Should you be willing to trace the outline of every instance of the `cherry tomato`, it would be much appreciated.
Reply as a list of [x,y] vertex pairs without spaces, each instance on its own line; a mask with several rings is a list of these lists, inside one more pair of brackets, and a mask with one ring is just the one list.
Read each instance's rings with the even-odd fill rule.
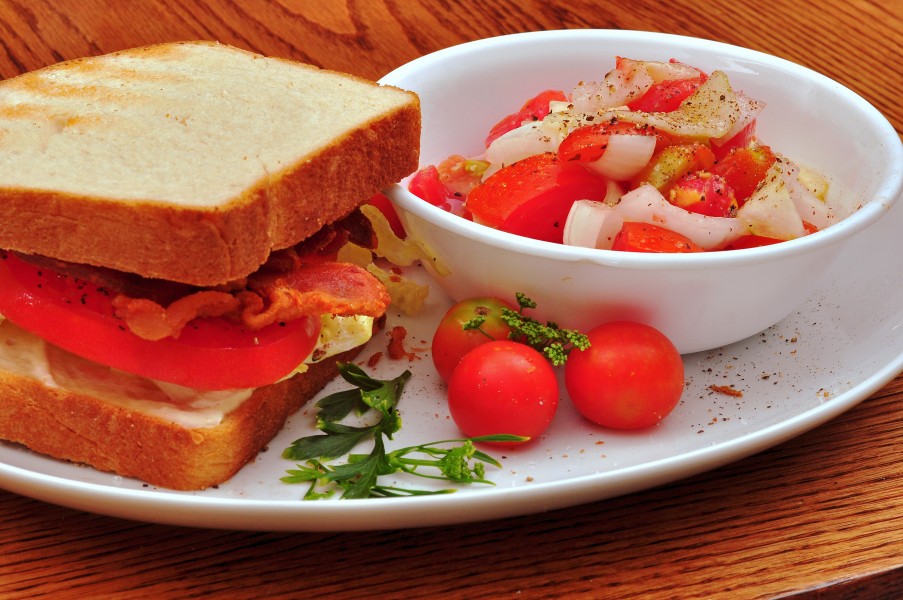
[[280,325],[275,324],[257,331],[249,331],[219,318],[199,318],[190,322],[176,339],[170,338],[154,341],[142,339],[127,330],[116,316],[108,293],[97,285],[26,263],[10,253],[0,253],[0,313],[20,327],[63,349],[90,360],[141,376],[205,390],[259,387],[272,383],[293,371],[313,351],[320,329],[320,317],[306,317]]
[[406,237],[406,233],[395,209],[394,206],[386,196],[380,193],[376,193],[367,203],[372,205],[381,211],[386,218],[392,230],[396,236],[402,239]]
[[653,84],[641,97],[627,105],[629,109],[633,111],[656,112],[670,112],[676,110],[685,99],[692,95],[708,77],[702,73],[697,77],[663,81]]
[[435,165],[429,165],[418,170],[409,181],[408,188],[415,195],[429,203],[445,210],[450,210],[451,206],[448,200],[449,193],[445,185],[441,182],[438,169]]
[[621,321],[602,324],[587,333],[591,346],[586,350],[575,350],[571,352],[565,365],[565,382],[568,393],[577,410],[585,417],[602,426],[618,429],[635,429],[649,427],[658,423],[677,405],[684,387],[684,369],[680,354],[668,338],[656,329],[639,323]]
[[678,253],[701,252],[705,250],[685,236],[659,226],[640,222],[625,222],[621,230],[616,236],[612,246],[612,250],[635,252],[664,253]]
[[750,197],[776,160],[776,156],[767,145],[753,145],[751,146],[735,148],[717,162],[711,169],[714,174],[719,175],[733,188],[735,195],[740,206]]
[[634,124],[622,121],[607,122],[584,126],[573,131],[561,142],[558,152],[561,159],[565,161],[592,162],[601,158],[606,149],[611,135],[648,135],[656,137],[656,150],[660,150],[671,142],[671,136],[651,127],[639,127]]
[[[444,381],[448,382],[454,370],[464,355],[474,348],[491,341],[507,339],[511,329],[501,318],[503,308],[515,309],[509,303],[497,298],[476,298],[462,301],[451,307],[439,324],[432,340],[432,359],[437,371]],[[485,321],[479,330],[464,330],[464,323],[478,317],[483,317]]]
[[558,382],[554,369],[543,355],[529,346],[508,340],[489,342],[478,346],[465,355],[452,374],[448,388],[448,400],[451,416],[464,435],[470,437],[497,434],[511,434],[535,438],[545,431],[553,419],[559,400]]
[[540,120],[550,113],[549,104],[553,101],[567,101],[567,96],[561,90],[545,90],[526,102],[519,111],[507,116],[493,126],[485,141],[485,146],[488,147],[495,139],[508,132],[521,126],[524,122]]
[[544,153],[531,156],[499,170],[470,192],[465,205],[478,222],[515,234],[541,240],[562,243],[564,224],[572,204],[578,199],[603,200],[608,192],[606,179],[592,173],[578,164],[561,161],[556,154]]
[[738,203],[733,189],[721,176],[706,172],[699,172],[685,175],[670,189],[668,198],[670,202],[690,212],[716,217],[731,217],[735,215],[738,208]]

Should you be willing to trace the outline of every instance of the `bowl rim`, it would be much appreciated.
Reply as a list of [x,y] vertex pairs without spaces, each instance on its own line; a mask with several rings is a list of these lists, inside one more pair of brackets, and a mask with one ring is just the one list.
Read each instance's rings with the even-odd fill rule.
[[485,51],[489,47],[508,46],[529,43],[535,40],[586,38],[590,39],[654,41],[677,45],[684,49],[715,50],[739,59],[765,64],[791,72],[833,90],[859,109],[881,133],[880,143],[887,148],[890,159],[885,175],[874,195],[851,215],[823,230],[803,237],[767,246],[718,252],[663,254],[634,253],[563,245],[523,237],[469,221],[425,202],[407,190],[403,181],[392,185],[385,190],[386,195],[403,210],[465,238],[509,251],[562,261],[594,263],[614,267],[637,269],[703,269],[721,266],[735,266],[781,260],[790,255],[801,255],[820,250],[865,229],[887,212],[898,199],[903,189],[903,144],[890,122],[870,103],[855,92],[823,74],[788,60],[762,52],[721,42],[667,33],[626,30],[594,29],[567,29],[515,33],[465,42],[424,55],[398,67],[381,78],[378,83],[405,88],[406,79],[437,61]]

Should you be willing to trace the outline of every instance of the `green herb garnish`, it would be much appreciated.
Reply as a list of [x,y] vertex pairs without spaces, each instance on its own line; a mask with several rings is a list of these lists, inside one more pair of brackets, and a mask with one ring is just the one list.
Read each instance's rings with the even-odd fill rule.
[[[591,345],[587,336],[575,330],[560,328],[555,322],[548,322],[544,325],[535,319],[524,314],[524,310],[536,308],[536,303],[524,294],[519,292],[515,294],[519,308],[517,311],[506,308],[502,309],[500,318],[510,327],[509,339],[532,347],[546,356],[554,366],[561,366],[566,362],[568,353],[575,348],[585,350]],[[480,316],[469,320],[462,325],[465,330],[478,330],[490,337],[481,327],[487,318]]]
[[[284,458],[303,462],[281,479],[285,483],[309,483],[310,487],[303,499],[318,499],[332,496],[340,488],[342,498],[357,498],[425,495],[449,493],[455,489],[420,490],[380,485],[377,478],[398,472],[463,484],[476,483],[495,485],[485,478],[485,464],[502,467],[498,461],[474,447],[474,442],[489,441],[503,442],[526,441],[522,436],[498,435],[448,440],[412,446],[386,452],[385,441],[401,428],[401,420],[396,408],[405,384],[411,377],[410,370],[391,380],[373,379],[355,364],[339,363],[339,373],[355,388],[328,395],[318,402],[317,428],[325,433],[298,439],[282,453]],[[340,423],[354,411],[361,418],[369,417],[370,425],[352,426]],[[370,454],[352,454],[352,449],[360,443],[372,438],[373,446]],[[330,461],[348,454],[347,463],[331,466]],[[450,448],[439,447],[448,444],[459,444]]]

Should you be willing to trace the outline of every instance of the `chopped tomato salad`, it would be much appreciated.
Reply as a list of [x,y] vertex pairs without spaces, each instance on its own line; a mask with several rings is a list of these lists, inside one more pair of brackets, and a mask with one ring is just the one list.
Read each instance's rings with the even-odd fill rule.
[[[598,82],[580,82],[572,91],[544,90],[493,126],[485,140],[485,154],[466,158],[456,154],[437,165],[426,166],[411,178],[408,189],[425,201],[483,225],[538,240],[578,246],[639,252],[680,252],[742,249],[794,239],[828,227],[842,217],[827,201],[828,180],[781,155],[756,135],[757,119],[766,104],[734,88],[723,71],[708,72],[677,61],[659,62],[617,58],[615,67]],[[699,239],[717,240],[699,246]]]

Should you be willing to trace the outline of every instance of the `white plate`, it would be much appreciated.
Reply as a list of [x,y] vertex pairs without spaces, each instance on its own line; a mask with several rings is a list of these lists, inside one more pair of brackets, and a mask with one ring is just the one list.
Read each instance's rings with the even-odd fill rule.
[[[14,444],[0,445],[0,486],[13,492],[81,510],[144,521],[199,527],[285,531],[359,530],[430,526],[499,518],[544,511],[617,496],[683,478],[747,456],[794,437],[846,411],[885,385],[903,369],[903,262],[899,261],[899,232],[903,226],[903,203],[898,203],[881,222],[854,241],[853,249],[835,265],[826,284],[797,312],[767,331],[721,350],[684,356],[688,385],[680,405],[658,428],[640,433],[618,433],[595,428],[576,415],[565,399],[547,436],[520,450],[497,452],[505,467],[488,471],[496,486],[470,486],[448,495],[390,499],[301,501],[306,486],[287,485],[278,480],[293,464],[279,455],[294,439],[313,432],[313,411],[301,410],[262,454],[228,483],[203,492],[187,493],[170,491],[36,455]],[[420,358],[411,364],[383,359],[374,374],[389,378],[410,367],[414,375],[400,403],[404,424],[391,447],[445,439],[459,435],[447,414],[443,393],[426,351],[419,351]],[[392,316],[388,325],[403,324],[409,331],[408,346],[426,348],[435,324],[448,305],[446,298],[431,298],[427,312],[415,319]],[[744,393],[739,398],[710,391],[710,385],[733,385]],[[379,336],[362,356],[384,349],[385,338]],[[347,386],[337,381],[326,392]]]

